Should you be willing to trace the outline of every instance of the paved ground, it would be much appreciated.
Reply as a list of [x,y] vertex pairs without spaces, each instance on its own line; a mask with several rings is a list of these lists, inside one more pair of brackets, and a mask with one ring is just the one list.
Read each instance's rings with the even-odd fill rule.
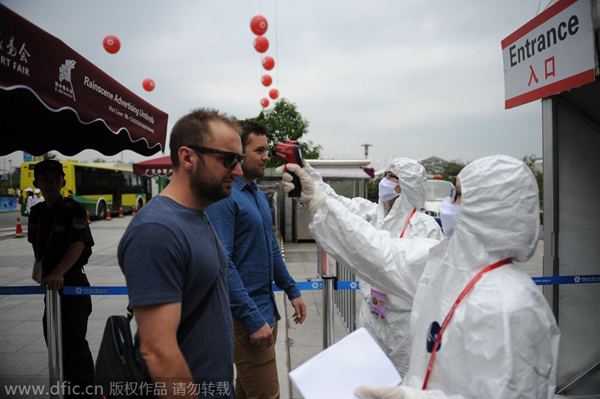
[[[6,395],[6,386],[28,386],[48,384],[48,358],[42,330],[43,299],[41,295],[0,295],[0,398],[17,397],[47,398],[47,395]],[[303,325],[295,325],[291,319],[293,310],[281,292],[276,295],[282,318],[281,331],[277,345],[278,363],[282,398],[301,398],[301,394],[288,382],[287,373],[318,353],[323,349],[323,291],[303,291],[303,297],[308,309],[308,317]],[[96,244],[86,270],[92,286],[125,286],[124,278],[117,264],[116,251],[119,240],[132,217],[128,215],[124,218],[114,218],[110,221],[93,221],[91,227]],[[0,286],[33,286],[30,276],[33,260],[32,249],[26,238],[14,238],[14,231],[0,232]],[[98,349],[106,318],[113,314],[124,314],[128,302],[125,296],[98,296],[93,296],[93,312],[89,320],[88,339],[95,358]],[[298,282],[315,278],[317,267],[317,248],[314,242],[300,243],[284,243],[283,252],[291,274]],[[541,276],[542,266],[543,240],[532,260],[522,265],[531,276]],[[335,329],[334,336],[336,342],[347,334],[340,319],[336,314],[334,325]]]

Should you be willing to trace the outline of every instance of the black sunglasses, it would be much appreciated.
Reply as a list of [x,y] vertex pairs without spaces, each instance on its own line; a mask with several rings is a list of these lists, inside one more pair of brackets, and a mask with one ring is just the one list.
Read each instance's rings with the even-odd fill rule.
[[188,147],[200,153],[212,153],[224,155],[224,159],[223,164],[225,168],[229,169],[233,169],[239,161],[240,166],[243,166],[244,162],[245,162],[246,156],[232,152],[228,152],[220,150],[204,147],[193,145],[185,145]]
[[393,172],[386,171],[383,175],[384,178],[388,178],[389,179],[393,178],[394,179],[399,180],[397,176],[392,173]]
[[458,197],[461,196],[461,191],[460,191],[455,187],[451,189],[450,197],[452,202],[455,203]]

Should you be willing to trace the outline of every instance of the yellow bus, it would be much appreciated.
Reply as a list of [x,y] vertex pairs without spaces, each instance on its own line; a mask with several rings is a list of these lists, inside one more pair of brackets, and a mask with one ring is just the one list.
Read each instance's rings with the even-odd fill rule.
[[[105,219],[107,215],[107,209],[110,209],[111,217],[118,216],[121,206],[124,213],[131,213],[134,207],[138,210],[150,199],[151,194],[150,179],[144,176],[136,176],[130,166],[122,164],[104,163],[96,163],[92,164],[80,163],[75,160],[61,161],[65,175],[66,185],[61,191],[62,195],[76,200],[89,211],[90,216],[99,219]],[[33,188],[35,162],[26,162],[21,165],[21,176],[20,186],[23,191],[28,187]]]

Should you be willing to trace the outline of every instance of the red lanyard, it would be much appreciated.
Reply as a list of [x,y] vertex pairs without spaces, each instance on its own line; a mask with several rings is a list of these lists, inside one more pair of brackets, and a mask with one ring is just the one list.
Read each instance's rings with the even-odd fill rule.
[[512,258],[508,258],[488,266],[479,272],[469,283],[461,293],[444,320],[436,339],[431,355],[426,375],[422,389],[425,390],[427,386],[430,375],[433,368],[436,352],[440,344],[442,336],[446,328],[453,316],[454,312],[458,305],[481,277],[484,274],[496,268],[512,262]]
[[64,200],[64,197],[62,197],[61,203],[57,214],[54,220],[48,239],[44,252],[41,258],[39,256],[39,239],[41,227],[41,220],[42,214],[40,213],[38,220],[38,225],[36,239],[36,254],[38,259],[36,260],[42,261],[44,257],[50,242],[56,224],[61,211]]
[[401,238],[403,238],[404,234],[409,222],[415,213],[416,212],[416,208],[413,208],[413,210],[410,215],[405,224],[401,234],[400,237]]

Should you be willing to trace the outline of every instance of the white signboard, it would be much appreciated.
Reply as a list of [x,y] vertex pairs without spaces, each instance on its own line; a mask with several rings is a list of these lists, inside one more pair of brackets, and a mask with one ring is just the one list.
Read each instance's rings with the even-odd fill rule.
[[336,275],[336,259],[325,251],[322,251],[323,257],[323,276],[330,276],[332,277]]
[[595,78],[593,27],[591,15],[590,0],[559,0],[502,41],[505,84],[505,108],[507,109],[593,82]]

